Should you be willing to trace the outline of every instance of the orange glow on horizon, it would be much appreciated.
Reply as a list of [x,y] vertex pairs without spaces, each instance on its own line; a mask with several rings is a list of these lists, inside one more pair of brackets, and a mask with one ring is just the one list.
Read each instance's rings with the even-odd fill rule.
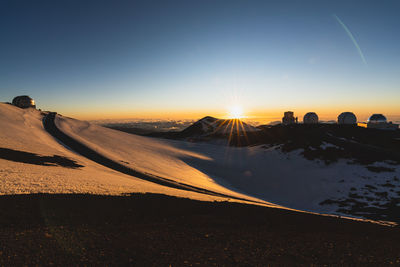
[[338,115],[342,112],[349,111],[355,113],[359,121],[364,121],[373,113],[381,113],[388,117],[400,117],[400,112],[389,107],[385,108],[371,107],[367,108],[351,107],[338,107],[334,108],[322,107],[306,108],[302,107],[297,109],[288,107],[280,109],[260,109],[246,110],[246,115],[243,114],[243,109],[233,106],[228,113],[224,110],[219,109],[199,110],[164,110],[138,111],[116,110],[88,110],[79,112],[76,110],[56,110],[62,115],[82,120],[103,120],[146,119],[175,120],[195,120],[200,119],[206,116],[210,116],[223,119],[239,119],[248,122],[256,121],[260,124],[264,124],[281,120],[284,112],[288,110],[294,111],[300,122],[306,112],[316,112],[321,120],[336,120]]

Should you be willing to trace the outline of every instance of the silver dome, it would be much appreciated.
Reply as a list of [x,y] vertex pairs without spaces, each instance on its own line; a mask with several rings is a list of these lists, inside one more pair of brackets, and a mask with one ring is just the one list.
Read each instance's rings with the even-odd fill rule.
[[35,102],[32,98],[26,95],[21,95],[23,96],[18,96],[13,99],[12,104],[18,107],[23,108],[28,108],[32,107],[34,108],[36,107]]
[[373,115],[369,117],[368,122],[369,123],[387,123],[387,120],[385,116],[381,114],[373,114]]
[[350,112],[342,112],[338,117],[338,123],[341,124],[355,124],[357,123],[357,119],[354,113]]
[[314,124],[318,123],[318,119],[319,119],[317,114],[313,112],[309,112],[305,114],[303,118],[303,123],[306,124]]

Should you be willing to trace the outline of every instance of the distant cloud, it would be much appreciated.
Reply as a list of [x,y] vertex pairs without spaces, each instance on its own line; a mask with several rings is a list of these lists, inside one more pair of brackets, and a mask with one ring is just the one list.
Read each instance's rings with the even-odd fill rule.
[[195,121],[191,120],[154,120],[132,119],[127,119],[123,120],[100,120],[92,121],[92,123],[108,127],[115,128],[132,128],[141,129],[150,132],[157,132],[176,131],[180,131],[186,128],[191,125]]

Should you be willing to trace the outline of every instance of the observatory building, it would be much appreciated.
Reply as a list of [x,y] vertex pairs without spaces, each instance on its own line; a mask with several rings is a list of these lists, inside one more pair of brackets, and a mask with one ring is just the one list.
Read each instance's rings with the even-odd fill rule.
[[30,97],[26,95],[22,95],[24,96],[18,96],[13,99],[12,104],[18,107],[23,108],[36,108],[35,101]]
[[284,117],[282,119],[282,123],[285,125],[297,123],[298,121],[297,116],[295,119],[294,114],[294,112],[290,111],[286,111],[285,113],[284,111]]
[[398,129],[399,127],[399,125],[398,124],[394,124],[391,122],[387,122],[387,120],[385,116],[381,114],[374,114],[369,117],[369,118],[366,125],[367,128],[384,129]]
[[354,113],[350,112],[342,112],[338,117],[338,124],[355,125],[357,124],[357,119]]
[[387,123],[387,120],[385,116],[381,114],[374,114],[370,116],[368,120],[368,123],[372,125],[384,124]]
[[319,119],[317,114],[314,112],[309,112],[305,114],[303,118],[303,123],[306,124],[317,124]]

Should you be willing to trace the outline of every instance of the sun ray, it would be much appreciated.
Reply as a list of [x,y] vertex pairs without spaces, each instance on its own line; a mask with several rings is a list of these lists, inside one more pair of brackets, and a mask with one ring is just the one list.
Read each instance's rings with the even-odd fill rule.
[[[227,123],[229,123],[229,120],[223,120],[217,127],[215,131],[216,132],[221,128]],[[223,132],[226,133],[226,130]]]
[[249,143],[249,139],[248,138],[247,133],[243,125],[243,123],[240,119],[239,122],[239,123],[243,133],[244,138],[245,137],[247,144]]
[[234,130],[234,124],[233,120],[231,120],[232,124],[231,122],[231,127],[228,140],[228,145],[232,144],[231,143],[233,130]]
[[240,131],[239,126],[240,122],[239,124],[240,120],[239,119],[235,119],[236,136],[237,144],[240,144]]

